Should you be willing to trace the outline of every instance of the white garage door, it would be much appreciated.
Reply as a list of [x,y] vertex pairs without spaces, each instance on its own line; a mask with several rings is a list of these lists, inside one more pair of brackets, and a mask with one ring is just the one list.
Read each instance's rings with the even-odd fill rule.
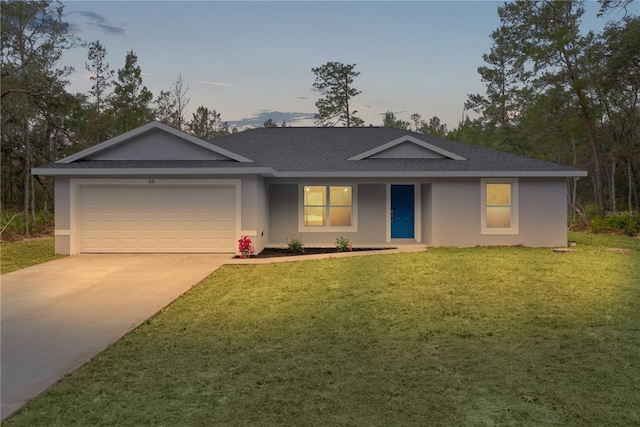
[[236,244],[235,230],[236,224],[235,202],[236,194],[235,186],[190,185],[83,185],[79,187],[78,202],[80,251],[102,253],[179,253],[234,252]]

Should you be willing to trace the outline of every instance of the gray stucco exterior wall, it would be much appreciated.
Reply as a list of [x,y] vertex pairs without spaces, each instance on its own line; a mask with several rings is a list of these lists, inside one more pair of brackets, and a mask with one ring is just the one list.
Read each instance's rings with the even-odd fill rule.
[[404,158],[408,159],[413,158],[444,158],[445,156],[409,142],[405,142],[371,156],[371,158]]
[[529,178],[522,178],[520,182],[521,191],[520,206],[520,229],[527,246],[567,246],[567,179],[559,178],[546,180]]
[[421,199],[422,203],[421,207],[422,221],[421,220],[422,228],[421,234],[422,236],[422,243],[429,245],[433,244],[432,243],[432,184],[428,183],[421,184]]
[[269,233],[270,239],[269,243],[282,245],[286,243],[286,239],[294,234],[298,234],[297,226],[298,218],[298,207],[297,203],[298,195],[298,184],[269,184],[269,214],[270,222]]
[[56,177],[54,183],[55,230],[55,253],[60,254],[70,254],[70,235],[68,234],[71,227],[70,222],[70,189],[69,178],[63,177]]
[[479,179],[467,179],[445,180],[434,183],[432,187],[432,200],[431,245],[436,246],[475,246],[510,245],[541,246],[566,246],[567,227],[566,222],[567,215],[566,200],[566,178],[549,179],[529,178],[519,178],[519,185],[519,234],[501,235],[481,234],[480,214],[481,210],[481,185]]
[[[566,220],[566,178],[518,178],[518,211],[519,229],[517,234],[482,234],[481,229],[481,194],[482,184],[479,178],[432,179],[427,182],[411,182],[420,186],[420,243],[436,246],[507,246],[514,245],[537,246],[566,246],[567,231]],[[269,187],[270,238],[269,245],[276,246],[285,245],[287,237],[297,234],[306,245],[331,246],[338,236],[348,237],[356,245],[388,245],[394,242],[387,240],[386,232],[388,220],[387,197],[387,183],[358,183],[358,232],[298,232],[298,184],[272,182]]]
[[55,196],[54,204],[55,206],[55,229],[68,230],[70,227],[70,187],[69,178],[63,177],[57,177],[54,182]]
[[241,205],[241,234],[249,237],[257,253],[263,250],[269,241],[269,214],[267,198],[267,190],[264,177],[259,176],[246,176],[242,178],[241,185],[242,202]]
[[436,182],[432,184],[432,212],[431,233],[432,239],[431,244],[435,246],[471,246],[480,244],[480,212],[481,206],[480,179],[454,179]]
[[362,184],[358,185],[358,236],[353,238],[356,243],[380,243],[385,241],[386,237],[386,220],[387,216],[386,201],[386,185],[375,183],[373,184]]
[[[367,183],[357,185],[357,220],[358,232],[333,231],[311,232],[300,232],[298,226],[299,192],[299,185],[291,183],[283,184],[272,183],[269,187],[270,245],[279,246],[285,245],[288,238],[295,235],[299,237],[305,245],[324,246],[334,246],[336,238],[342,236],[350,239],[354,245],[375,244],[381,244],[385,242],[386,226],[386,185],[379,183]],[[341,181],[342,184],[355,184]]]
[[[420,230],[415,230],[420,243],[436,246],[517,245],[534,246],[566,246],[567,231],[566,178],[518,178],[519,195],[518,200],[519,230],[517,234],[501,235],[481,234],[481,180],[477,178],[443,178],[407,182],[417,185],[420,198],[418,211]],[[317,232],[299,231],[299,183],[290,181],[286,182],[254,175],[220,176],[221,179],[240,179],[241,184],[240,223],[240,234],[250,236],[257,253],[267,246],[286,246],[287,238],[297,235],[306,246],[333,246],[337,237],[342,236],[351,239],[354,245],[365,246],[393,245],[394,241],[388,239],[389,214],[388,209],[388,191],[390,182],[368,181],[323,180],[305,184],[322,184],[353,185],[357,187],[355,208],[357,213],[357,232],[327,231]],[[55,185],[56,235],[56,253],[69,253],[71,245],[72,198],[70,177],[56,177]]]
[[137,136],[134,143],[127,144],[123,143],[88,157],[88,159],[95,160],[129,160],[133,159],[144,160],[199,159],[226,159],[226,157],[215,152],[191,143],[174,135],[156,129]]
[[248,176],[241,179],[241,204],[242,208],[241,213],[241,232],[244,234],[255,235],[257,224],[257,218],[256,214],[257,206],[257,195],[258,191],[257,184],[257,176]]
[[263,177],[259,176],[257,180],[257,225],[256,246],[257,244],[261,251],[270,241],[270,228],[269,223],[270,221],[268,199],[269,195],[266,181]]

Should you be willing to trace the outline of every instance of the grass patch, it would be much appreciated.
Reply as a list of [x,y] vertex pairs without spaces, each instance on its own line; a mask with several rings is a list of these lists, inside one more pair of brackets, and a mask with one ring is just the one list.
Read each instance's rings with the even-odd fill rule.
[[0,245],[0,275],[64,257],[66,255],[58,255],[54,254],[54,237],[48,237],[11,243],[3,242]]
[[[226,265],[202,283],[5,422],[7,426],[132,425],[423,425],[436,426],[545,425],[616,426],[639,425],[640,413],[640,240],[622,237],[573,234],[579,252],[560,255],[547,248],[440,248],[421,253],[371,256],[252,266]],[[604,247],[631,247],[632,253],[609,253]]]

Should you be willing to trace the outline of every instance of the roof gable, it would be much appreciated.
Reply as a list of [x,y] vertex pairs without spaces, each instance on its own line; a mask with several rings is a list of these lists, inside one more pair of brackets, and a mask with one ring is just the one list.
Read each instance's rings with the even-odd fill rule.
[[421,140],[410,135],[406,135],[359,154],[348,159],[351,160],[361,160],[369,158],[400,159],[440,159],[465,160],[465,158],[456,154]]
[[252,160],[217,146],[213,144],[158,122],[150,123],[58,161],[57,163],[70,163],[80,160],[225,160],[232,160],[238,162],[252,162]]
[[[32,169],[32,173],[38,175],[145,175],[152,172],[170,175],[191,175],[256,174],[279,178],[319,178],[374,177],[378,178],[421,177],[425,178],[448,177],[585,177],[587,172],[570,167],[400,129],[379,127],[345,128],[313,127],[259,128],[219,137],[209,143],[159,123],[152,123],[55,163]],[[167,160],[154,160],[156,145],[146,146],[144,159],[120,160],[95,160],[121,158],[127,153],[115,149],[120,145],[144,149],[144,144],[136,146],[147,132],[158,131],[157,136],[164,131],[174,143],[189,151]],[[201,154],[208,157],[184,160]]]

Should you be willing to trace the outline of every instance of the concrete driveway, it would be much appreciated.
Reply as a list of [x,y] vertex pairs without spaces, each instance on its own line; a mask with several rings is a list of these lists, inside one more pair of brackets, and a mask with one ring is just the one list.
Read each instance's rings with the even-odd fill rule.
[[79,367],[198,283],[232,257],[231,255],[187,255],[142,255],[76,255],[7,274],[1,276],[1,418],[4,419],[66,375]]

